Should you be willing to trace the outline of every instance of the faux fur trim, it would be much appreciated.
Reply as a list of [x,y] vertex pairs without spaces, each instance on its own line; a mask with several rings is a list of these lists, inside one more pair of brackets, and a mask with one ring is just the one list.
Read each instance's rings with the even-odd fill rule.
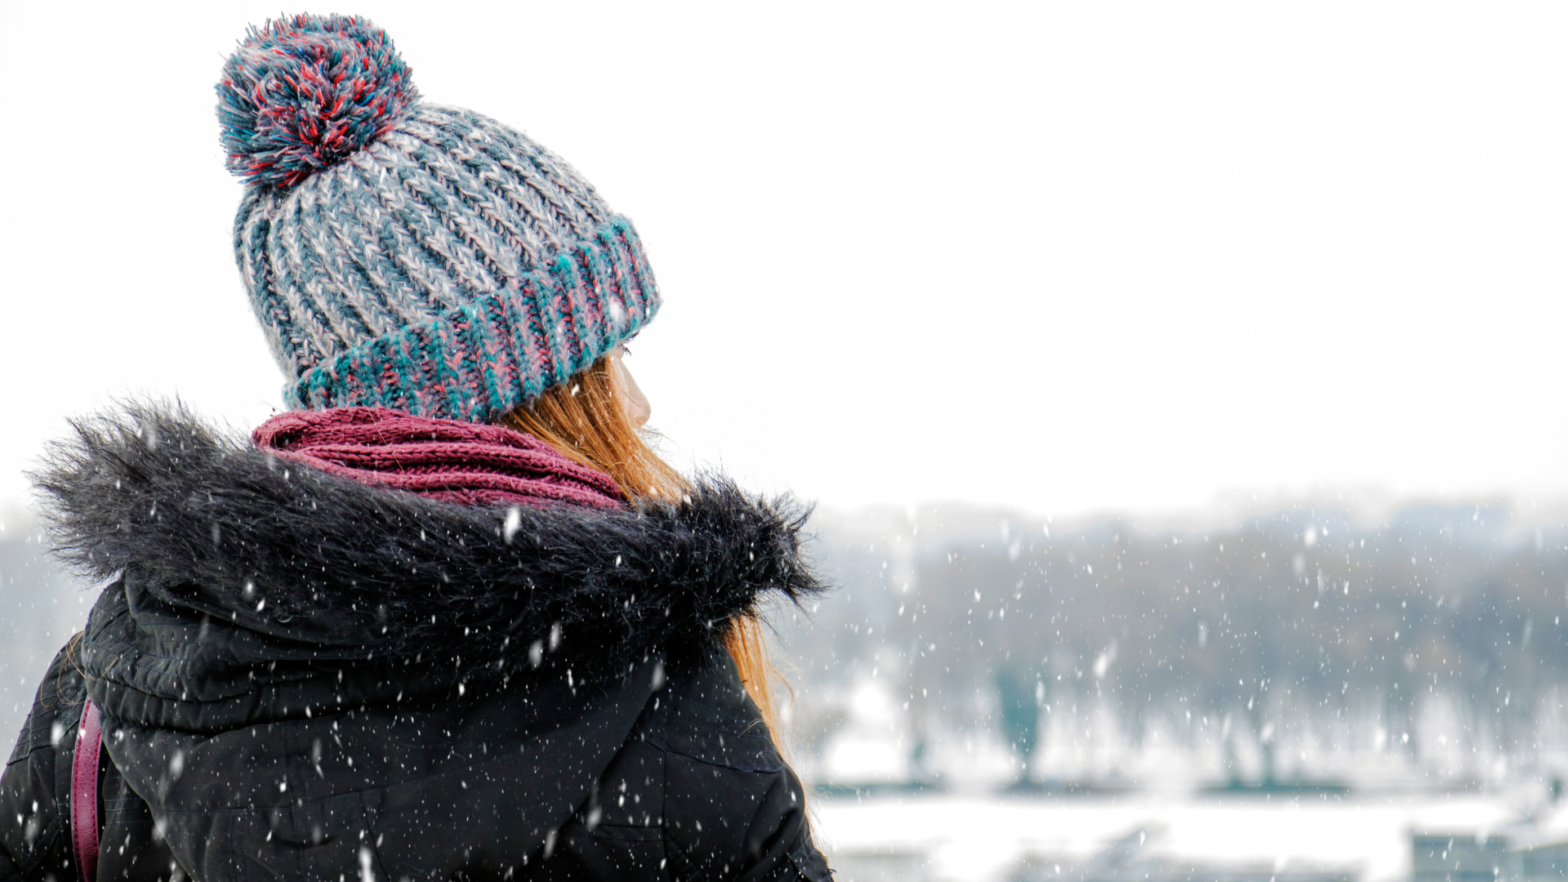
[[567,506],[496,508],[465,507],[342,479],[290,463],[208,428],[181,406],[134,404],[115,414],[75,422],[75,438],[56,444],[35,480],[49,501],[47,515],[58,555],[96,579],[133,566],[162,586],[165,599],[234,626],[330,647],[362,647],[379,659],[448,653],[474,660],[469,672],[502,674],[538,666],[546,651],[580,660],[594,670],[613,671],[673,646],[711,640],[733,615],[752,611],[770,591],[797,602],[824,589],[801,556],[802,528],[809,512],[789,499],[762,500],[748,496],[724,479],[703,479],[680,504],[648,503],[618,512]]

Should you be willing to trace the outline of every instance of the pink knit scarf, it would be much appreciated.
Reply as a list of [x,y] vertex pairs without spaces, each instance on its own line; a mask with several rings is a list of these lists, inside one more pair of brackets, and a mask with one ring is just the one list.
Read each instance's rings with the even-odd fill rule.
[[624,506],[622,491],[609,475],[575,463],[533,436],[498,426],[416,416],[380,407],[345,407],[318,411],[292,411],[272,417],[253,432],[253,443],[281,458],[366,483],[386,486],[449,502],[471,505],[545,504],[554,502],[606,508]]

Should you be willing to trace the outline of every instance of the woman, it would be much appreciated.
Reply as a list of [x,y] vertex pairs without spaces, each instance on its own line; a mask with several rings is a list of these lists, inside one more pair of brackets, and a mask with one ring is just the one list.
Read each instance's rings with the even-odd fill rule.
[[296,409],[260,426],[247,443],[221,437],[179,408],[138,407],[83,425],[39,478],[52,503],[53,535],[68,559],[107,583],[83,632],[55,658],[0,783],[0,879],[482,879],[829,878],[806,824],[801,786],[776,749],[756,605],[770,591],[794,599],[820,588],[799,557],[799,513],[748,498],[723,481],[688,482],[657,458],[637,434],[648,406],[622,364],[623,344],[653,316],[660,299],[636,234],[572,168],[519,133],[469,111],[423,105],[385,34],[359,18],[296,16],[252,32],[225,66],[218,109],[229,166],[249,183],[235,225],[235,257]]

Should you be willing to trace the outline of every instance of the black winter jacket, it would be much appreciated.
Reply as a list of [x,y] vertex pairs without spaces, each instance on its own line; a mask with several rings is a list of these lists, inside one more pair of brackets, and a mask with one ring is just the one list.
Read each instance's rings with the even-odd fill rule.
[[0,783],[0,881],[74,878],[68,799],[77,720],[89,695],[104,715],[104,759],[100,766],[100,880],[229,880],[826,879],[829,872],[807,829],[800,783],[783,761],[717,638],[732,615],[751,610],[769,590],[792,599],[820,589],[798,554],[801,518],[782,504],[753,501],[723,482],[704,484],[684,502],[610,513],[565,507],[495,510],[456,506],[326,476],[215,436],[183,413],[138,409],[127,418],[80,426],[79,441],[58,451],[41,484],[53,496],[53,533],[69,560],[108,580],[82,634],[51,665]]

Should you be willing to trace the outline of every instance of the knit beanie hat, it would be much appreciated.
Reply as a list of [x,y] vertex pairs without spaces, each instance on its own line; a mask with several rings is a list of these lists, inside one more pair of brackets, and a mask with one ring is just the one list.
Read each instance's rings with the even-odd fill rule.
[[291,407],[383,406],[420,415],[485,423],[584,369],[651,319],[660,304],[655,281],[634,229],[568,164],[520,133],[472,111],[424,104],[386,33],[360,17],[297,15],[253,28],[224,66],[217,107],[228,168],[248,184],[234,224],[235,256],[256,314],[288,380],[284,395]]

